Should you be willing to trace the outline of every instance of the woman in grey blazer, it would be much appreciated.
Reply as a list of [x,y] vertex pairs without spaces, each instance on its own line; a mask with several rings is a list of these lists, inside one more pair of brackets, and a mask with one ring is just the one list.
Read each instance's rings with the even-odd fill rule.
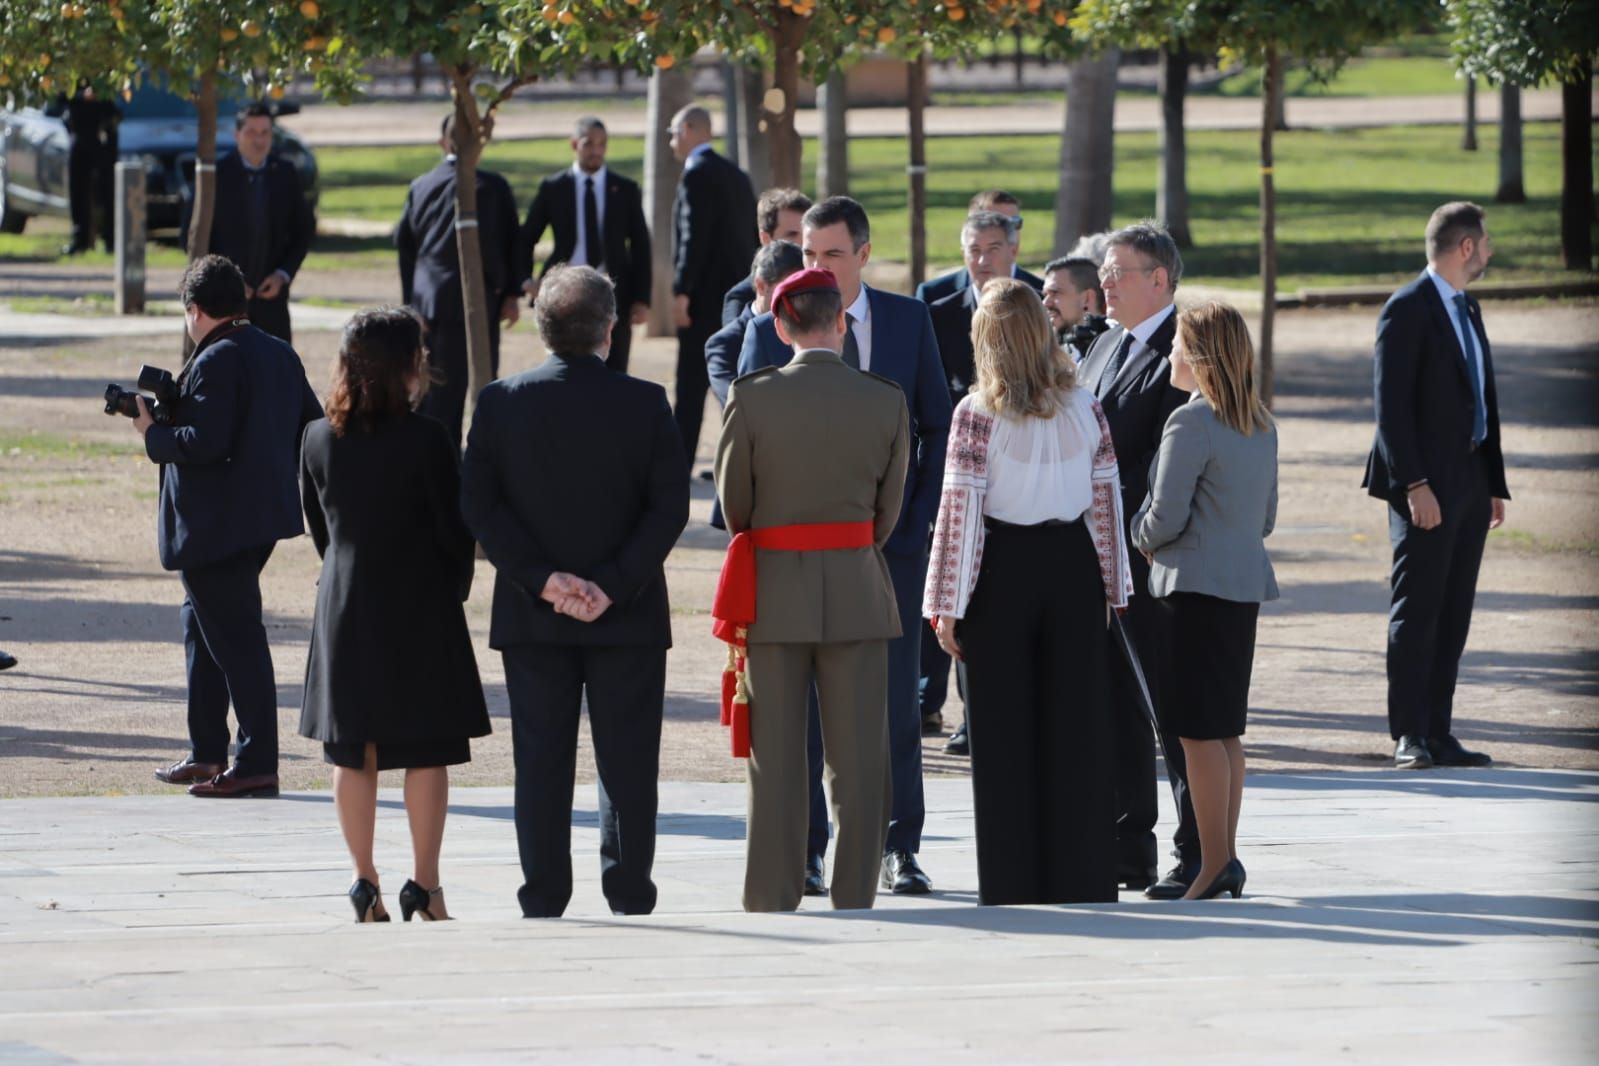
[[1158,710],[1164,728],[1180,736],[1188,768],[1188,782],[1200,835],[1202,866],[1184,898],[1212,898],[1226,892],[1240,896],[1246,873],[1235,852],[1245,770],[1242,746],[1259,603],[1277,598],[1278,590],[1263,540],[1273,529],[1277,499],[1277,435],[1273,420],[1258,395],[1253,376],[1254,352],[1243,317],[1229,305],[1212,302],[1180,313],[1171,357],[1171,384],[1194,395],[1168,419],[1150,479],[1151,493],[1132,521],[1132,539],[1151,561],[1150,592],[1163,607],[1165,681]]

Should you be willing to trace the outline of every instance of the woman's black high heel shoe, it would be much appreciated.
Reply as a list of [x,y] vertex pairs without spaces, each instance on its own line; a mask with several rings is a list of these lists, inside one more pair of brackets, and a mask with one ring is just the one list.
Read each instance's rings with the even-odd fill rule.
[[1229,892],[1235,900],[1241,896],[1246,877],[1245,869],[1237,859],[1232,859],[1196,899],[1212,899]]
[[364,879],[357,879],[350,888],[348,894],[356,915],[357,923],[384,922],[390,921],[390,917],[386,912],[378,915],[377,907],[381,897],[378,886]]
[[450,920],[433,914],[430,909],[431,898],[442,893],[442,885],[429,890],[424,889],[413,880],[408,880],[402,888],[398,897],[403,920],[409,922],[414,914],[420,914],[425,921]]

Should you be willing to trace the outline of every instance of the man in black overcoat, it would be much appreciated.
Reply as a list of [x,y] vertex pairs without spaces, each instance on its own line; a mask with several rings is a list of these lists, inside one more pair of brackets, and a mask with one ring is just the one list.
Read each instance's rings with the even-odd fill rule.
[[265,104],[252,104],[235,114],[236,149],[217,162],[216,193],[208,251],[231,259],[243,273],[249,298],[248,314],[252,324],[287,343],[293,343],[288,307],[290,289],[313,239],[313,219],[294,165],[272,152],[275,120]]
[[1452,732],[1452,711],[1460,657],[1468,636],[1478,574],[1488,531],[1503,524],[1508,499],[1492,358],[1479,306],[1464,290],[1485,271],[1492,253],[1483,210],[1473,203],[1453,202],[1437,208],[1426,229],[1428,265],[1422,275],[1393,294],[1379,318],[1374,362],[1376,433],[1363,484],[1371,496],[1386,500],[1393,553],[1387,658],[1388,718],[1397,768],[1490,765],[1488,754],[1466,750]]
[[609,135],[600,119],[590,116],[578,119],[570,142],[576,158],[572,166],[544,178],[532,202],[521,235],[520,271],[529,297],[536,297],[537,281],[533,279],[533,249],[547,228],[553,228],[554,247],[540,274],[561,263],[591,266],[604,272],[614,283],[619,319],[611,341],[606,365],[625,373],[629,360],[633,326],[646,323],[652,286],[651,239],[642,206],[642,195],[637,182],[610,169],[605,162]]
[[[439,144],[445,156],[437,166],[411,183],[396,234],[403,302],[416,309],[426,323],[430,366],[436,378],[417,410],[444,423],[456,445],[460,446],[468,384],[467,326],[456,232],[456,181],[453,116],[444,119]],[[480,168],[476,172],[477,224],[488,313],[491,375],[498,375],[500,324],[512,327],[519,319],[519,295],[524,278],[517,215],[510,186],[500,174]]]
[[672,637],[664,562],[688,520],[688,469],[663,387],[607,369],[603,360],[616,314],[611,282],[592,267],[562,266],[546,273],[533,310],[550,356],[542,366],[485,387],[478,399],[462,467],[462,511],[496,571],[489,645],[503,654],[511,712],[516,779],[515,816],[524,883],[517,894],[525,917],[559,917],[572,893],[570,832],[579,712],[586,694],[599,778],[602,890],[615,914],[648,914],[657,902],[652,872],[666,657]]
[[[1123,519],[1129,523],[1147,495],[1149,472],[1169,416],[1189,395],[1171,385],[1169,358],[1177,328],[1174,292],[1183,268],[1176,244],[1160,224],[1133,224],[1112,234],[1100,276],[1109,312],[1119,325],[1100,335],[1079,366],[1079,382],[1094,390],[1110,428],[1121,474]],[[1161,736],[1168,778],[1180,817],[1174,840],[1178,863],[1164,879],[1157,880],[1157,848],[1153,830],[1158,816],[1154,774],[1154,736],[1149,707],[1130,660],[1113,655],[1110,669],[1118,815],[1119,881],[1131,888],[1143,887],[1152,898],[1180,898],[1200,867],[1198,834],[1186,785],[1186,766],[1179,739],[1170,733]],[[1140,553],[1129,553],[1135,594],[1119,621],[1136,655],[1151,698],[1158,704],[1160,647],[1149,592],[1149,566]]]
[[122,113],[113,101],[101,97],[85,79],[65,106],[65,123],[69,133],[68,186],[72,234],[70,244],[63,250],[68,254],[77,254],[92,249],[97,231],[107,252],[114,251],[114,213],[113,196],[114,170],[119,150],[118,124]]
[[[190,756],[156,773],[163,782],[189,785],[191,795],[211,797],[274,796],[278,793],[277,691],[269,647],[263,623],[259,575],[278,541],[304,532],[298,486],[300,432],[323,412],[294,349],[249,323],[244,277],[230,260],[212,254],[190,264],[180,285],[187,331],[197,348],[177,378],[180,394],[172,424],[155,423],[142,396],[134,423],[150,460],[161,464],[157,543],[163,568],[178,571],[186,594],[181,613],[187,659]],[[238,721],[237,756],[229,768],[227,714],[230,698]]]

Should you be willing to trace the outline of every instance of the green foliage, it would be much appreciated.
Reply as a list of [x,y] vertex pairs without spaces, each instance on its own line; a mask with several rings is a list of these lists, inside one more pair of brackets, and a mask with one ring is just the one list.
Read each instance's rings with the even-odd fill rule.
[[1599,0],[1446,0],[1448,21],[1454,36],[1453,46],[1459,66],[1465,72],[1498,82],[1531,88],[1549,80],[1566,81],[1579,76],[1583,59],[1591,64],[1599,55]]

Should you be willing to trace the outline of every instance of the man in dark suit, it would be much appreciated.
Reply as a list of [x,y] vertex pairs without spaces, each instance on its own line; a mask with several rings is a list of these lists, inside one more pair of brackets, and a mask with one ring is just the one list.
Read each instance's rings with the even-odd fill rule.
[[[968,215],[962,225],[961,238],[964,266],[970,284],[932,303],[929,310],[953,405],[959,401],[975,383],[974,355],[970,332],[981,289],[990,279],[1013,276],[1019,231],[1012,216],[989,210],[978,210]],[[922,626],[919,702],[923,735],[938,735],[943,730],[942,708],[946,700],[951,662],[930,626]],[[946,753],[962,756],[969,755],[968,731],[964,720],[943,746]],[[956,666],[958,685],[964,699],[964,666]]]
[[770,310],[771,296],[779,282],[803,268],[803,255],[799,244],[784,239],[765,243],[754,257],[750,278],[755,295],[752,302],[743,306],[733,320],[715,333],[706,345],[707,370],[711,388],[720,403],[725,406],[729,389],[738,372],[738,362],[748,324],[757,316]]
[[[884,856],[883,883],[898,895],[929,892],[932,883],[917,861],[925,817],[921,756],[921,725],[917,699],[922,599],[931,526],[940,498],[945,446],[953,413],[949,391],[926,306],[909,298],[869,288],[860,279],[870,255],[869,223],[863,207],[847,197],[833,197],[816,204],[805,214],[802,246],[807,267],[825,267],[836,275],[848,321],[841,356],[845,363],[899,383],[908,405],[913,451],[899,520],[884,549],[902,622],[902,635],[890,642],[888,706],[893,787],[892,810]],[[755,317],[747,328],[739,363],[740,376],[766,366],[784,366],[794,353],[778,336],[770,312]],[[813,764],[813,797],[820,788],[820,764]]]
[[666,659],[672,632],[663,563],[688,520],[688,474],[676,427],[661,386],[608,370],[603,360],[617,313],[610,280],[591,267],[560,266],[544,276],[533,311],[551,357],[538,368],[487,386],[479,396],[461,472],[464,518],[497,570],[489,644],[503,654],[511,712],[516,781],[515,818],[524,883],[517,894],[525,917],[558,917],[564,912],[572,892],[570,833],[579,714],[586,693],[599,778],[602,890],[615,914],[648,914],[657,902],[652,872]]
[[689,106],[676,113],[669,128],[671,150],[684,167],[674,202],[674,237],[673,320],[677,330],[678,346],[674,412],[685,454],[692,467],[699,443],[708,380],[705,361],[705,343],[719,327],[724,295],[743,278],[757,247],[754,194],[748,177],[736,165],[717,154],[711,147],[712,130],[709,113],[699,106]]
[[[797,247],[801,237],[803,215],[812,205],[812,200],[797,189],[783,187],[765,190],[757,202],[757,235],[761,247],[765,248],[775,241],[791,242]],[[756,288],[753,273],[730,289],[724,296],[721,315],[722,327],[727,328],[747,308],[756,301]],[[725,405],[725,385],[719,394]]]
[[[436,167],[412,182],[395,236],[404,302],[418,310],[428,328],[429,363],[437,379],[423,397],[419,411],[443,422],[459,448],[468,384],[467,326],[456,232],[456,185],[453,118],[448,116],[442,124],[440,146],[446,156]],[[519,319],[519,294],[524,276],[516,210],[510,186],[500,174],[479,168],[476,173],[478,235],[488,309],[491,374],[498,375],[500,322],[511,328]]]
[[113,100],[102,99],[85,78],[65,107],[65,123],[69,134],[68,167],[69,204],[72,230],[71,242],[63,251],[70,255],[92,250],[97,229],[107,252],[114,251],[114,212],[113,197],[114,169],[119,153],[118,125],[122,113]]
[[243,273],[249,298],[248,315],[253,325],[289,343],[293,343],[288,305],[290,288],[313,239],[313,220],[296,172],[291,163],[272,153],[274,123],[271,111],[265,104],[252,104],[235,114],[236,150],[217,162],[216,195],[208,251],[231,259]]
[[[190,756],[156,773],[163,782],[189,785],[191,795],[211,797],[274,796],[278,794],[277,693],[268,641],[263,624],[259,576],[277,541],[303,533],[298,477],[301,430],[323,413],[295,350],[251,324],[244,316],[247,301],[244,277],[232,261],[212,254],[192,262],[179,283],[188,334],[197,347],[178,377],[180,395],[172,424],[155,424],[142,397],[134,424],[150,460],[160,464],[159,551],[163,568],[178,571],[186,594],[181,613],[187,658]],[[229,768],[227,713],[230,697],[238,721],[237,756]]]
[[578,119],[570,143],[576,156],[573,166],[544,178],[532,202],[523,228],[520,271],[531,303],[539,288],[532,271],[534,249],[547,227],[554,230],[554,247],[540,274],[561,263],[591,266],[604,272],[615,286],[619,318],[606,361],[613,370],[627,372],[633,328],[647,320],[652,280],[651,245],[639,186],[633,180],[610,170],[605,163],[609,135],[599,117],[588,116]]
[[[1121,474],[1123,518],[1129,523],[1148,493],[1148,475],[1169,415],[1189,397],[1170,383],[1169,359],[1176,328],[1175,291],[1183,266],[1176,244],[1162,226],[1145,221],[1112,233],[1099,275],[1110,313],[1119,325],[1100,335],[1079,367],[1079,380],[1094,390],[1110,428]],[[1167,772],[1180,818],[1175,840],[1178,864],[1166,878],[1157,881],[1157,848],[1153,830],[1158,816],[1155,790],[1153,708],[1147,705],[1135,668],[1142,671],[1151,700],[1159,701],[1159,640],[1149,594],[1149,566],[1140,553],[1130,557],[1134,595],[1119,620],[1137,664],[1122,656],[1112,656],[1111,674],[1118,816],[1119,881],[1131,888],[1145,888],[1152,898],[1180,898],[1200,867],[1198,835],[1186,786],[1186,767],[1178,737],[1162,735]]]
[[1374,364],[1376,433],[1363,484],[1371,496],[1388,501],[1392,560],[1387,659],[1388,717],[1397,768],[1490,765],[1489,755],[1466,750],[1452,733],[1452,711],[1460,658],[1468,636],[1478,574],[1488,531],[1503,524],[1508,498],[1492,359],[1480,309],[1464,290],[1484,272],[1493,252],[1482,208],[1457,201],[1437,208],[1426,229],[1427,268],[1419,278],[1394,293],[1379,317]]
[[[1019,258],[1019,236],[1023,222],[1020,203],[1015,196],[1001,189],[988,189],[975,194],[968,203],[968,214],[984,211],[997,212],[1013,219],[1017,241],[1017,254]],[[970,287],[972,278],[968,270],[964,265],[959,269],[920,283],[914,294],[916,298],[930,304]],[[1024,281],[1036,290],[1042,290],[1043,279],[1019,267],[1013,260],[1010,276]]]

